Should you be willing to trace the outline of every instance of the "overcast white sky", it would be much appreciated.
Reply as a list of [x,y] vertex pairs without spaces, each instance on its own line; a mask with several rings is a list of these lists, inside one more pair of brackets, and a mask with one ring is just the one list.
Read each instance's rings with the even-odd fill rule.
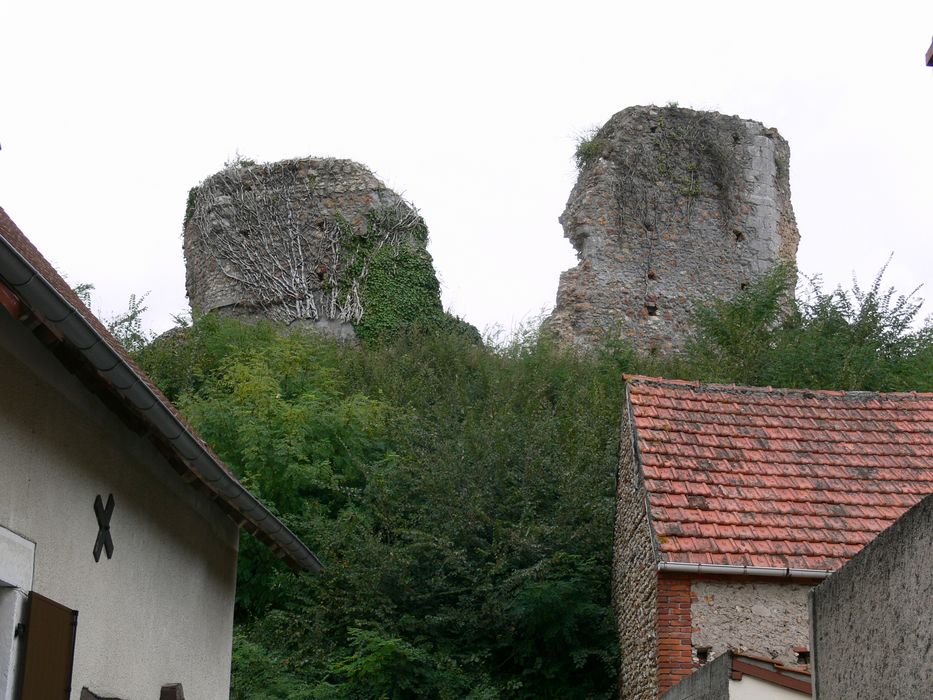
[[196,2],[29,2],[0,4],[0,204],[69,281],[96,284],[95,309],[107,314],[126,308],[128,294],[150,291],[148,325],[159,331],[171,326],[171,314],[187,310],[180,236],[187,191],[238,152],[262,162],[313,154],[359,160],[421,209],[431,231],[430,249],[442,282],[445,305],[482,329],[495,323],[507,328],[553,305],[560,272],[576,263],[558,221],[575,178],[572,156],[577,135],[629,105],[672,102],[756,119],[777,128],[790,143],[793,202],[802,238],[797,262],[804,273],[821,273],[828,284],[849,283],[853,270],[866,285],[892,251],[887,281],[904,292],[922,283],[933,300],[933,70],[922,61],[933,34],[933,2],[540,2]]

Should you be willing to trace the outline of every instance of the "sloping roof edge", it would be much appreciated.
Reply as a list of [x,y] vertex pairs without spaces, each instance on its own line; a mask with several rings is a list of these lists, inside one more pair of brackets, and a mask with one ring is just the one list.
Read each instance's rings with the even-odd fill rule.
[[656,565],[660,566],[663,561],[663,555],[660,548],[652,515],[648,492],[645,483],[639,446],[638,427],[635,421],[628,380],[626,380],[624,388],[625,414],[629,429],[630,447],[632,454],[632,466],[634,486],[640,492],[645,515],[645,521],[649,534],[649,539]]
[[729,655],[731,666],[730,680],[741,681],[744,674],[764,681],[808,695],[812,695],[812,685],[811,674],[805,666],[789,667],[775,660],[730,650]]
[[171,451],[205,487],[241,519],[238,523],[254,533],[293,568],[316,573],[323,568],[316,555],[252,494],[241,485],[225,465],[187,423],[162,393],[133,361],[122,346],[84,304],[4,211],[0,207],[0,281],[4,282],[54,336],[66,342],[82,356],[100,382],[110,388],[128,410],[139,418]]

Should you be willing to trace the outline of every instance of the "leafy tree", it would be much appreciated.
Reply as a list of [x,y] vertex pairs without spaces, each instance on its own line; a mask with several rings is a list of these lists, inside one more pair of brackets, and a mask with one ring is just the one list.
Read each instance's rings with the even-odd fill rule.
[[169,390],[189,419],[240,478],[318,552],[327,567],[322,575],[297,577],[277,569],[266,549],[244,536],[238,586],[238,651],[234,684],[247,689],[255,663],[332,697],[573,697],[609,696],[616,676],[615,634],[609,602],[613,491],[621,382],[614,359],[573,355],[532,334],[492,352],[457,330],[444,334],[411,331],[379,343],[353,348],[316,335],[286,334],[225,319],[205,318],[150,345],[137,356],[154,378]]
[[[149,309],[144,304],[149,292],[140,295],[130,294],[127,310],[110,317],[102,319],[104,324],[113,336],[130,352],[140,351],[153,339],[153,335],[143,329],[142,322],[143,315]],[[74,287],[74,291],[85,305],[90,309],[92,301],[91,293],[95,288],[93,284],[87,283],[80,283]]]
[[868,289],[863,289],[854,281],[852,290],[824,291],[818,277],[809,280],[803,293],[794,298],[795,270],[780,266],[731,300],[715,303],[698,311],[698,334],[688,352],[687,375],[711,381],[788,387],[888,391],[933,389],[933,330],[930,319],[919,325],[917,319],[922,303],[914,294],[897,295],[893,288],[882,288],[884,266]]

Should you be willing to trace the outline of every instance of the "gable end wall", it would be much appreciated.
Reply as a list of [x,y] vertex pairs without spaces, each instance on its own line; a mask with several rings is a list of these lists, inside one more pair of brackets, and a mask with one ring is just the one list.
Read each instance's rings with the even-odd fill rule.
[[646,496],[636,462],[629,410],[626,409],[621,430],[620,461],[617,477],[616,514],[614,540],[613,583],[613,597],[619,640],[621,659],[619,686],[619,697],[628,700],[654,700],[657,696],[657,640],[655,631],[657,620],[657,591],[656,554],[648,521]]
[[[24,326],[0,309],[0,488],[0,527],[33,544],[33,574],[16,584],[79,612],[70,700],[78,700],[84,686],[101,697],[156,698],[163,684],[177,682],[196,700],[226,700],[229,696],[232,634],[238,540],[238,526],[208,498],[187,486],[146,437],[131,430],[77,379]],[[105,553],[95,562],[92,552],[99,530],[93,506],[96,497],[114,495],[115,506],[110,523],[114,549],[112,560]]]

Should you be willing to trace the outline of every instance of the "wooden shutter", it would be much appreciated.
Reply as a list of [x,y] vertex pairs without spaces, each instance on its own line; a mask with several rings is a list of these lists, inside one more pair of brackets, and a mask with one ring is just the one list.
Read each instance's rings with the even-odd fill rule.
[[70,693],[78,612],[31,591],[29,598],[29,607],[25,646],[25,659],[23,669],[21,700],[68,700]]

